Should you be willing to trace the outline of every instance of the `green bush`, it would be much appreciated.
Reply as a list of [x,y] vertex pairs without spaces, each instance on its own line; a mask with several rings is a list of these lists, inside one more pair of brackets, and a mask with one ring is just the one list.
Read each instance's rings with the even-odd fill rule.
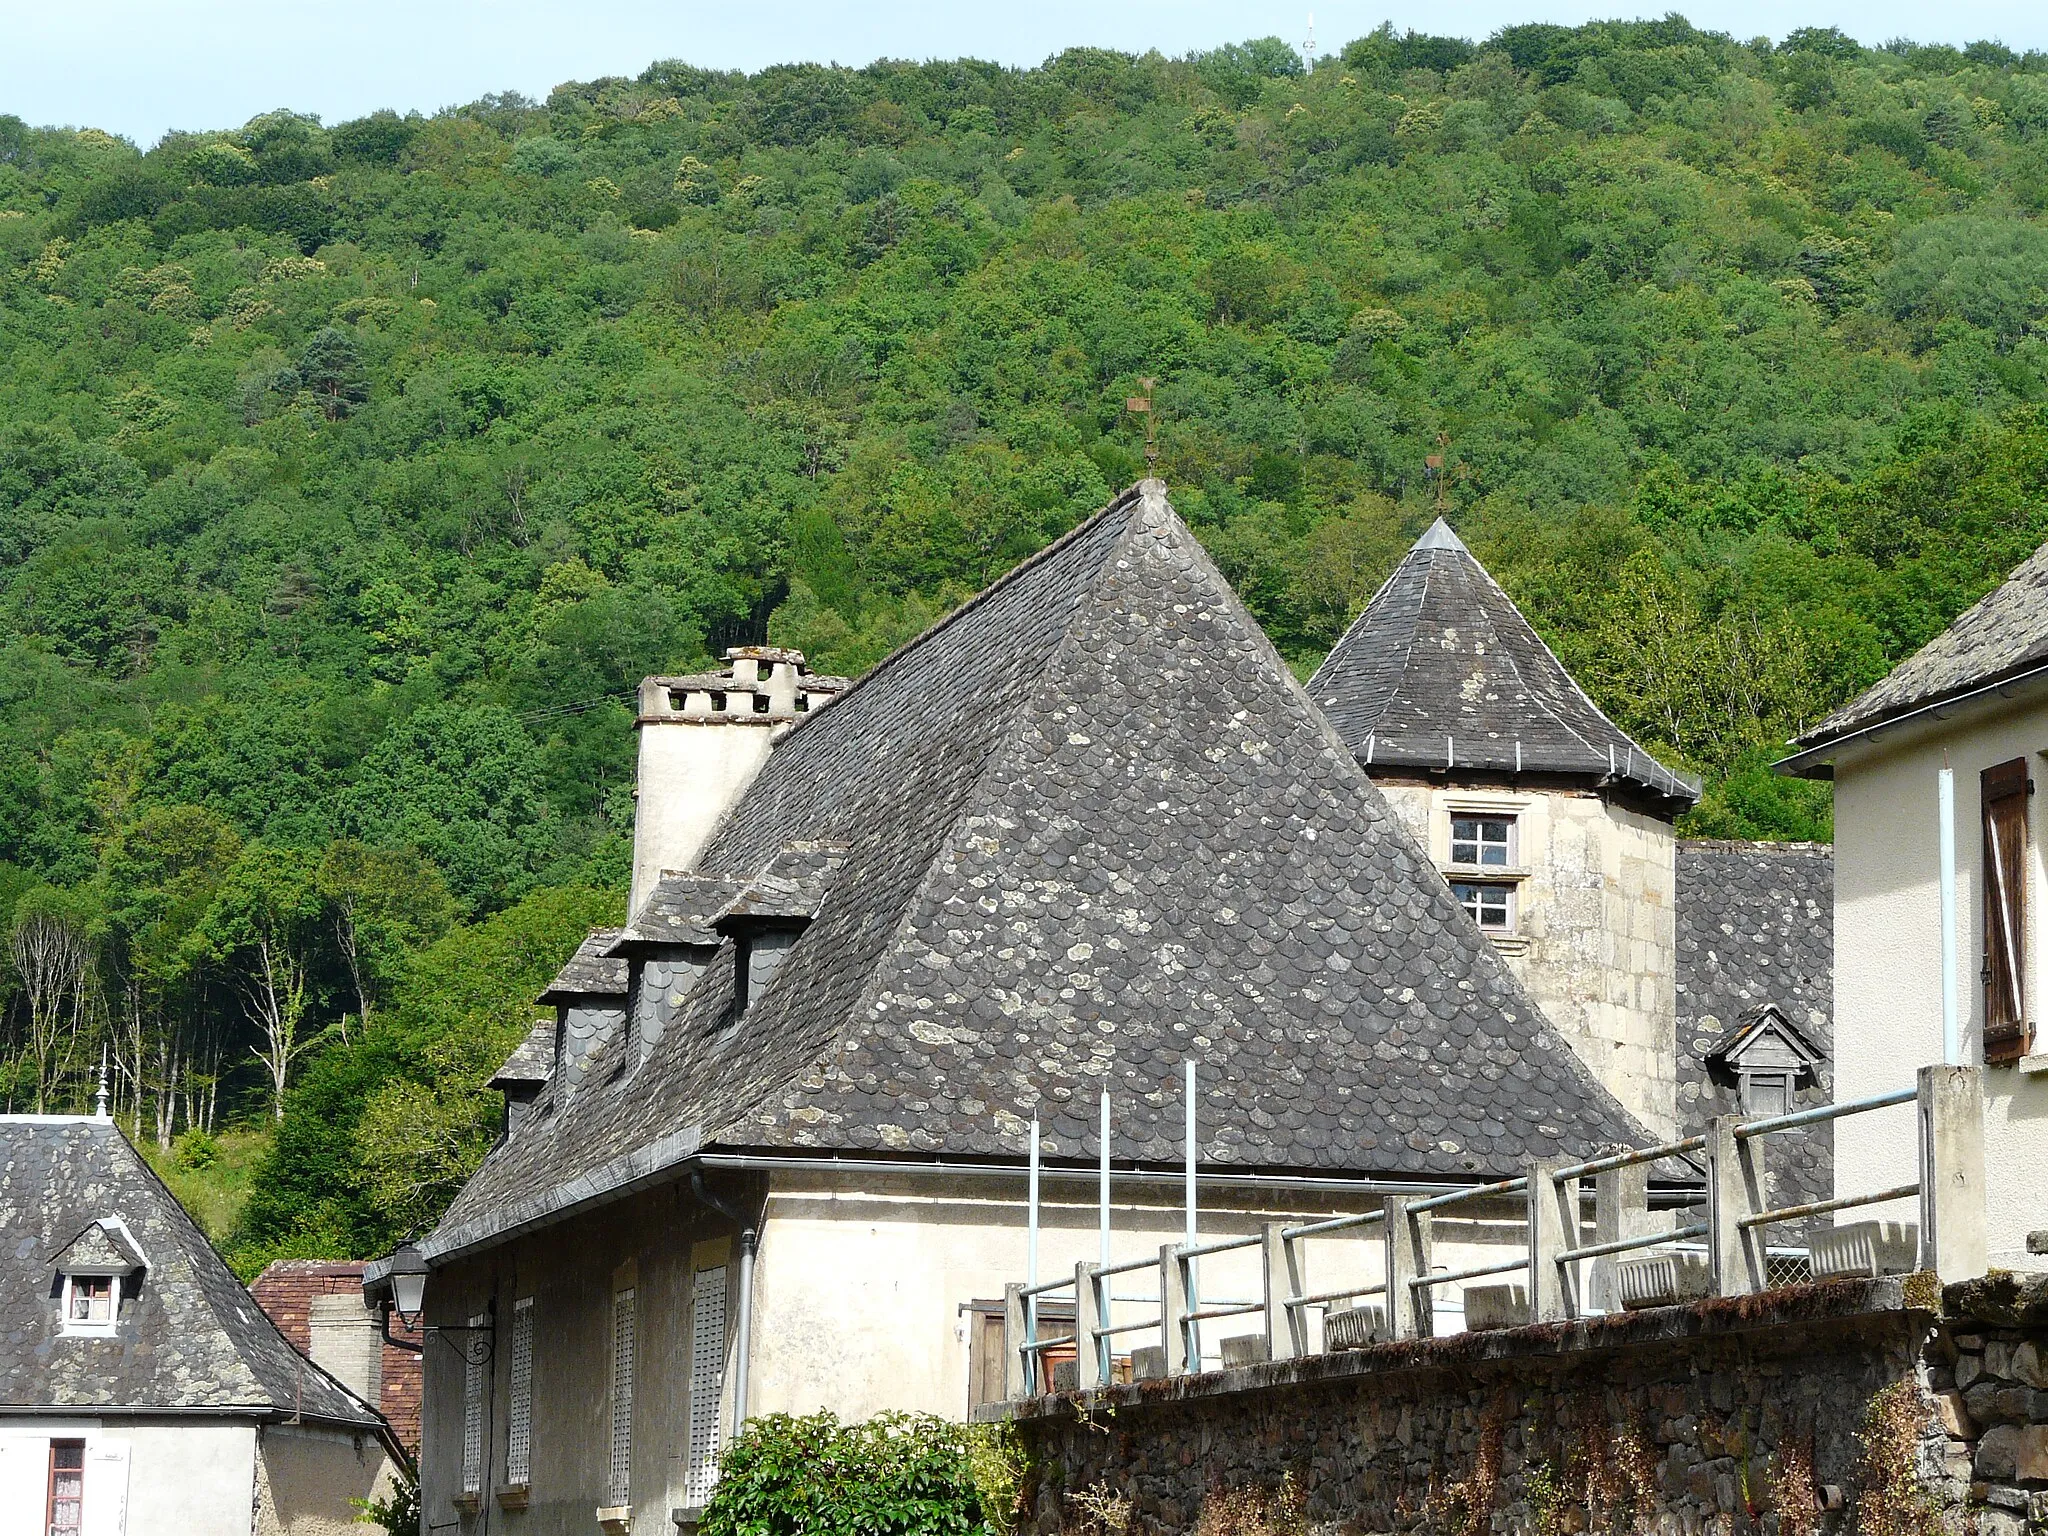
[[830,1411],[806,1417],[775,1415],[750,1421],[721,1459],[719,1482],[702,1520],[700,1536],[965,1536],[1007,1532],[1014,1512],[1017,1460],[1006,1448],[992,1446],[990,1432],[924,1415],[892,1413],[845,1425]]

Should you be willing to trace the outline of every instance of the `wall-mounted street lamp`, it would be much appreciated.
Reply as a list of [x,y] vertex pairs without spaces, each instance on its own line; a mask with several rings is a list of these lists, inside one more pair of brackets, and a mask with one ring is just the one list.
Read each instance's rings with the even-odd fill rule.
[[[490,1361],[495,1322],[473,1325],[421,1325],[429,1266],[416,1247],[407,1242],[385,1259],[368,1265],[363,1272],[364,1305],[379,1312],[381,1339],[394,1347],[414,1353],[424,1353],[424,1335],[466,1335],[459,1352],[470,1364]],[[389,1323],[395,1310],[403,1328],[423,1334],[421,1342],[392,1336]],[[472,1344],[466,1336],[477,1336]],[[489,1308],[494,1318],[495,1303]]]

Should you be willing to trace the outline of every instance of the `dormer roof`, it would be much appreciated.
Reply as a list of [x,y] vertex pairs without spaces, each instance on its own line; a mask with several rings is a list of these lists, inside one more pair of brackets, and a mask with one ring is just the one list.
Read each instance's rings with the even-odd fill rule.
[[1792,1071],[1804,1077],[1827,1061],[1827,1054],[1774,1003],[1767,1002],[1752,1009],[1704,1049],[1701,1056],[1710,1064],[1732,1073],[1751,1067]]
[[1307,688],[1368,772],[1561,777],[1626,794],[1672,818],[1698,801],[1699,783],[1670,769],[1616,726],[1581,689],[1508,596],[1441,518],[1416,543],[1313,676]]
[[745,888],[746,881],[737,877],[689,872],[665,872],[624,930],[617,933],[607,953],[621,957],[644,952],[651,946],[683,945],[713,947],[722,942],[714,921]]
[[552,1018],[536,1021],[527,1036],[500,1067],[486,1086],[492,1090],[513,1091],[537,1088],[549,1081],[554,1073],[556,1045],[556,1023]]
[[748,880],[712,923],[718,931],[808,923],[816,916],[834,874],[845,861],[847,844],[804,839],[783,848],[762,872]]
[[96,1218],[76,1235],[51,1261],[51,1268],[63,1274],[130,1274],[147,1268],[147,1260],[126,1224],[118,1215]]
[[592,999],[616,999],[625,997],[628,985],[628,970],[624,960],[613,957],[612,950],[624,930],[614,928],[592,930],[536,1001],[543,1005],[571,1005]]

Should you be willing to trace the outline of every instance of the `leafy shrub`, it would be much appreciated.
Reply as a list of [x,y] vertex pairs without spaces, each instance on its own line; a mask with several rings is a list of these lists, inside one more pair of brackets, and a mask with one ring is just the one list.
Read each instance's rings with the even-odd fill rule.
[[[750,1421],[722,1458],[719,1483],[704,1514],[699,1536],[966,1536],[1007,1530],[1014,1505],[1016,1463],[1013,1457],[989,1456],[982,1432],[925,1415],[890,1412],[860,1423],[842,1424],[833,1413],[805,1417],[774,1415]],[[994,1499],[986,1500],[976,1479],[977,1459],[989,1468]],[[995,1485],[1008,1480],[1009,1508],[989,1509],[1003,1497]]]

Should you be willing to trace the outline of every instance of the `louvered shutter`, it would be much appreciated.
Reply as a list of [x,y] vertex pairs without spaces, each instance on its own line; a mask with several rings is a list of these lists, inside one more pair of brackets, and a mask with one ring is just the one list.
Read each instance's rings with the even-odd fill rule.
[[632,1419],[636,1342],[636,1318],[635,1291],[628,1289],[615,1294],[613,1328],[613,1356],[610,1413],[610,1448],[608,1496],[613,1507],[630,1504],[632,1441]]
[[[465,1353],[463,1407],[462,1489],[465,1493],[481,1493],[482,1467],[485,1367],[478,1342],[482,1335],[478,1332],[469,1332],[462,1336]],[[479,1330],[487,1325],[487,1317],[480,1315],[469,1318],[469,1328]]]
[[2026,759],[2018,758],[1983,771],[1980,781],[1983,829],[1984,957],[1985,1015],[1983,1041],[1986,1061],[2012,1060],[2027,1053],[2030,1043],[2025,1008],[2026,889],[2028,797],[2031,791]]
[[530,1297],[515,1301],[512,1322],[508,1424],[507,1483],[524,1486],[530,1482],[533,1334],[533,1302]]
[[717,1479],[717,1463],[721,1448],[720,1425],[726,1350],[726,1269],[722,1266],[695,1273],[692,1297],[692,1334],[689,1397],[689,1443],[686,1476],[686,1502],[700,1507],[708,1501]]

